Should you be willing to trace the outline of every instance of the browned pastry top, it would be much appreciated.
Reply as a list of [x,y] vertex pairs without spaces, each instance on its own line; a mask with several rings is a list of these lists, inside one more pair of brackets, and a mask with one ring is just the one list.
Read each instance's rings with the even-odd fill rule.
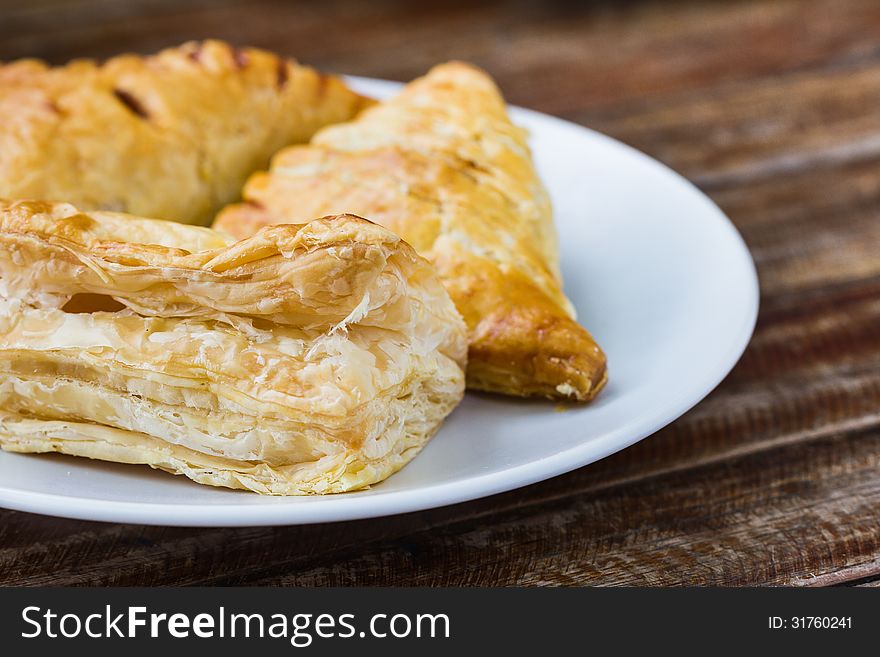
[[587,331],[575,321],[573,307],[562,292],[555,232],[549,200],[533,166],[525,132],[511,123],[498,88],[484,72],[457,61],[435,67],[428,75],[409,84],[398,96],[365,110],[356,120],[320,130],[309,146],[292,147],[275,156],[270,172],[252,175],[245,189],[245,202],[223,210],[214,226],[242,238],[264,225],[349,210],[394,230],[433,262],[469,328],[468,385],[473,388],[516,395],[535,395],[583,401],[591,399],[603,386],[607,377],[605,356]]
[[208,223],[217,209],[239,197],[241,186],[250,173],[266,166],[271,155],[285,145],[306,142],[322,126],[352,118],[368,101],[352,92],[339,80],[259,49],[236,49],[220,41],[191,42],[150,56],[123,55],[100,64],[90,60],[76,60],[63,67],[50,67],[38,60],[23,60],[0,65],[0,197],[41,199],[70,202],[85,210],[109,210],[192,223]]

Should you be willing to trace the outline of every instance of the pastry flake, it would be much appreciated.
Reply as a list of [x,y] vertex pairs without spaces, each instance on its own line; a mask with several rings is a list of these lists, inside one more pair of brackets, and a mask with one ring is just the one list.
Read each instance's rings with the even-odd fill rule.
[[0,197],[70,202],[85,210],[107,210],[198,224],[208,224],[220,207],[239,198],[241,187],[249,174],[265,167],[274,151],[290,144],[307,142],[319,127],[350,119],[369,102],[349,89],[338,79],[258,49],[238,49],[218,41],[191,42],[147,57],[132,55],[117,56],[102,64],[80,59],[58,68],[30,59],[0,65]]
[[574,309],[562,290],[555,230],[549,198],[534,168],[524,131],[509,120],[503,98],[487,74],[469,65],[454,62],[435,67],[428,75],[411,83],[396,97],[367,109],[354,121],[321,129],[309,145],[287,148],[274,158],[270,172],[253,174],[244,190],[245,202],[224,209],[213,226],[238,237],[247,236],[265,225],[344,211],[364,215],[402,236],[435,265],[469,328],[468,386],[477,390],[583,401],[593,398],[607,380],[605,355],[587,331],[576,322]]
[[146,464],[202,483],[280,495],[333,493],[360,489],[382,480],[411,460],[463,397],[467,329],[431,265],[396,235],[373,223],[351,215],[329,216],[305,224],[267,226],[239,243],[210,229],[110,213],[82,212],[70,204],[0,201],[0,447],[12,452],[57,452],[117,462]]

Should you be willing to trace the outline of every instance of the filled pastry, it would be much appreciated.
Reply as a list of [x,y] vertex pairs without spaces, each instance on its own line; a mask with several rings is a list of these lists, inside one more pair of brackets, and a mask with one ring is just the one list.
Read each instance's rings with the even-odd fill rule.
[[236,49],[219,41],[192,42],[146,57],[125,54],[101,64],[81,59],[62,67],[51,67],[32,59],[0,65],[0,197],[40,199],[70,202],[85,210],[108,210],[191,223],[208,224],[220,207],[237,199],[248,174],[266,167],[272,154],[286,145],[307,142],[318,128],[352,118],[368,101],[348,89],[339,79],[322,75],[312,69],[257,49]]
[[287,148],[274,158],[270,172],[252,175],[244,190],[245,202],[229,207],[218,216],[214,226],[237,237],[248,236],[267,224],[301,221],[308,217],[347,211],[367,216],[400,235],[434,264],[469,328],[468,386],[479,390],[585,401],[591,399],[606,383],[606,357],[587,331],[576,322],[574,308],[562,292],[555,231],[548,196],[534,169],[524,130],[512,125],[497,87],[484,72],[463,63],[450,63],[435,67],[428,75],[411,83],[395,98],[367,109],[355,121],[322,129],[308,146]]
[[81,212],[71,204],[0,201],[0,447],[14,452],[56,452],[117,462],[146,464],[202,483],[280,495],[342,492],[362,488],[386,478],[413,458],[463,396],[467,329],[431,265],[396,235],[369,221],[349,215],[325,217],[305,224],[270,226],[237,243],[210,229],[103,212]]

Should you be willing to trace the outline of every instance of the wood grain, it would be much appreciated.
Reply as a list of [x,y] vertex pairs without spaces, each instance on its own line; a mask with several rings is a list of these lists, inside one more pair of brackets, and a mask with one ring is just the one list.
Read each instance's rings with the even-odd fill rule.
[[436,2],[420,3],[178,1],[40,0],[25,4],[0,1],[0,60],[37,55],[58,63],[76,55],[105,57],[123,50],[150,51],[188,38],[214,36],[275,49],[329,70],[400,79],[412,78],[437,61],[461,57],[485,66],[497,77],[512,101],[587,124],[643,149],[681,171],[708,192],[738,225],[758,264],[763,305],[754,338],[737,368],[703,403],[647,441],[583,469],[527,488],[465,504],[375,521],[286,528],[190,529],[85,523],[0,510],[0,585],[280,584],[285,585],[619,585],[642,584],[873,585],[880,581],[880,280],[880,19],[880,4],[868,1],[503,3]]

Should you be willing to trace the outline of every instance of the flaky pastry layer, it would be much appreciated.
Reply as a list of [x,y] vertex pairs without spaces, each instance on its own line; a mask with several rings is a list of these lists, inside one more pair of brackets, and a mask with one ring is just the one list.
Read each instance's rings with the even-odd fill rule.
[[206,483],[278,494],[343,492],[381,481],[413,457],[463,396],[467,330],[432,267],[392,232],[351,215],[327,217],[306,224],[271,226],[238,243],[208,229],[172,224],[109,213],[82,213],[69,204],[0,201],[0,446],[11,451],[52,451],[130,463],[143,463]]
[[576,322],[574,308],[562,292],[555,230],[548,196],[535,171],[524,131],[511,123],[499,90],[485,73],[461,62],[436,66],[428,75],[409,84],[397,97],[369,108],[354,121],[323,128],[309,145],[287,148],[274,158],[270,172],[252,175],[244,189],[245,202],[223,210],[213,226],[237,237],[249,236],[263,226],[336,212],[352,212],[366,216],[402,236],[437,267],[442,279],[468,326],[470,343],[467,375],[468,387],[516,395],[534,395],[582,401],[595,397],[607,378],[605,356],[588,332]]

